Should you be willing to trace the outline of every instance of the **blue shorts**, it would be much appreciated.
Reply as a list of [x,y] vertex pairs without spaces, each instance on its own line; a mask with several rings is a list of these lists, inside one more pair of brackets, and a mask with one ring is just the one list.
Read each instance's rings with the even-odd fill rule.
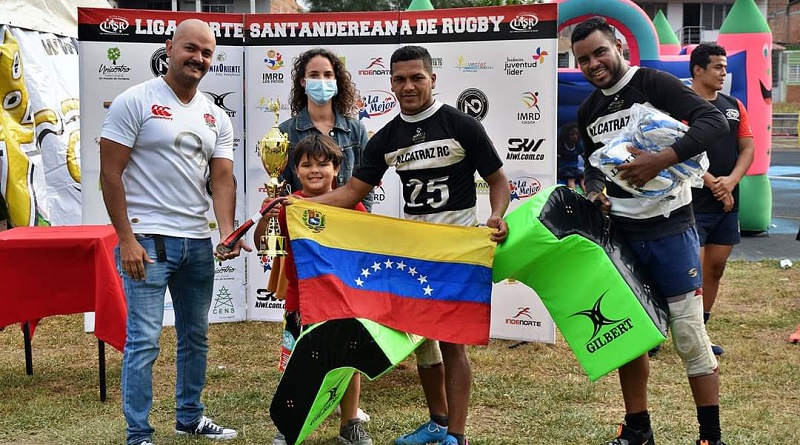
[[720,213],[714,212],[695,213],[696,227],[701,247],[707,244],[722,245],[735,245],[740,243],[740,229],[738,216],[738,212],[724,212]]
[[638,258],[646,267],[654,284],[665,298],[681,295],[702,287],[701,266],[699,256],[699,244],[697,232],[693,226],[682,233],[656,240],[644,240],[628,241]]

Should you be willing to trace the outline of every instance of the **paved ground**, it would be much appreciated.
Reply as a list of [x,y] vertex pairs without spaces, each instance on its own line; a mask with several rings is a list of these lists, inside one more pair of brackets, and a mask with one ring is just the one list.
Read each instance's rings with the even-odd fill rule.
[[771,162],[771,166],[768,174],[772,188],[773,199],[772,222],[769,231],[742,237],[742,243],[734,249],[730,258],[751,261],[755,261],[767,258],[772,259],[789,259],[795,263],[795,267],[800,267],[800,242],[795,240],[800,224],[800,144],[797,137],[776,138],[773,140]]

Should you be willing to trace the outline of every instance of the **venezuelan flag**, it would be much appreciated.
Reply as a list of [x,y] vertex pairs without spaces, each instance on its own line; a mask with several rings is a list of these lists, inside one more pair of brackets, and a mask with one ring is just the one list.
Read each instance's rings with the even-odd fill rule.
[[288,228],[299,281],[301,316],[305,325],[333,319],[352,318],[365,318],[395,329],[433,339],[462,344],[487,344],[489,337],[492,267],[495,245],[490,239],[491,229],[484,227],[464,227],[404,220],[332,207],[301,200],[293,200],[286,210]]

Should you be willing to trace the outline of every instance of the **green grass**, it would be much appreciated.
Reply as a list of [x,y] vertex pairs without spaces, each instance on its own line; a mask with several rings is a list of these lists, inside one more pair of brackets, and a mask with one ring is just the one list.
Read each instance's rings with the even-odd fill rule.
[[[727,444],[800,443],[797,421],[800,416],[800,345],[791,345],[786,340],[800,322],[800,268],[781,270],[775,262],[730,263],[709,329],[712,339],[725,347],[726,353],[721,360],[723,435]],[[610,438],[624,415],[616,375],[609,375],[591,384],[561,337],[555,345],[529,344],[508,348],[516,342],[493,340],[489,346],[470,348],[474,378],[468,428],[471,444],[599,444]],[[121,354],[107,347],[108,401],[102,404],[98,399],[96,338],[82,332],[82,315],[46,318],[34,336],[34,376],[25,376],[22,334],[14,325],[0,332],[0,444],[48,445],[77,443],[99,445],[124,443],[125,422],[121,414],[119,384]],[[236,427],[241,435],[229,444],[270,444],[275,430],[268,415],[270,399],[280,376],[276,369],[280,326],[275,323],[249,322],[213,325],[205,400],[208,415],[226,426]],[[390,444],[392,438],[413,428],[427,417],[412,357],[382,379],[364,383],[361,405],[374,419],[366,425],[377,444]],[[683,369],[668,340],[651,366],[650,409],[659,444],[694,444],[697,430],[695,412]],[[157,430],[154,440],[160,445],[210,443],[204,440],[174,437],[171,433],[174,420],[174,330],[166,327],[162,341],[162,352],[155,369],[155,397],[151,421]],[[305,444],[333,444],[338,430],[338,419],[330,418]]]

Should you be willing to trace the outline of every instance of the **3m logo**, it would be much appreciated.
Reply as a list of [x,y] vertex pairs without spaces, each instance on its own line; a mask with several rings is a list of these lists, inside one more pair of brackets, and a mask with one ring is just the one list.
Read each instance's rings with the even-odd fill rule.
[[171,110],[169,107],[156,104],[151,105],[151,113],[154,118],[158,118],[172,120]]

